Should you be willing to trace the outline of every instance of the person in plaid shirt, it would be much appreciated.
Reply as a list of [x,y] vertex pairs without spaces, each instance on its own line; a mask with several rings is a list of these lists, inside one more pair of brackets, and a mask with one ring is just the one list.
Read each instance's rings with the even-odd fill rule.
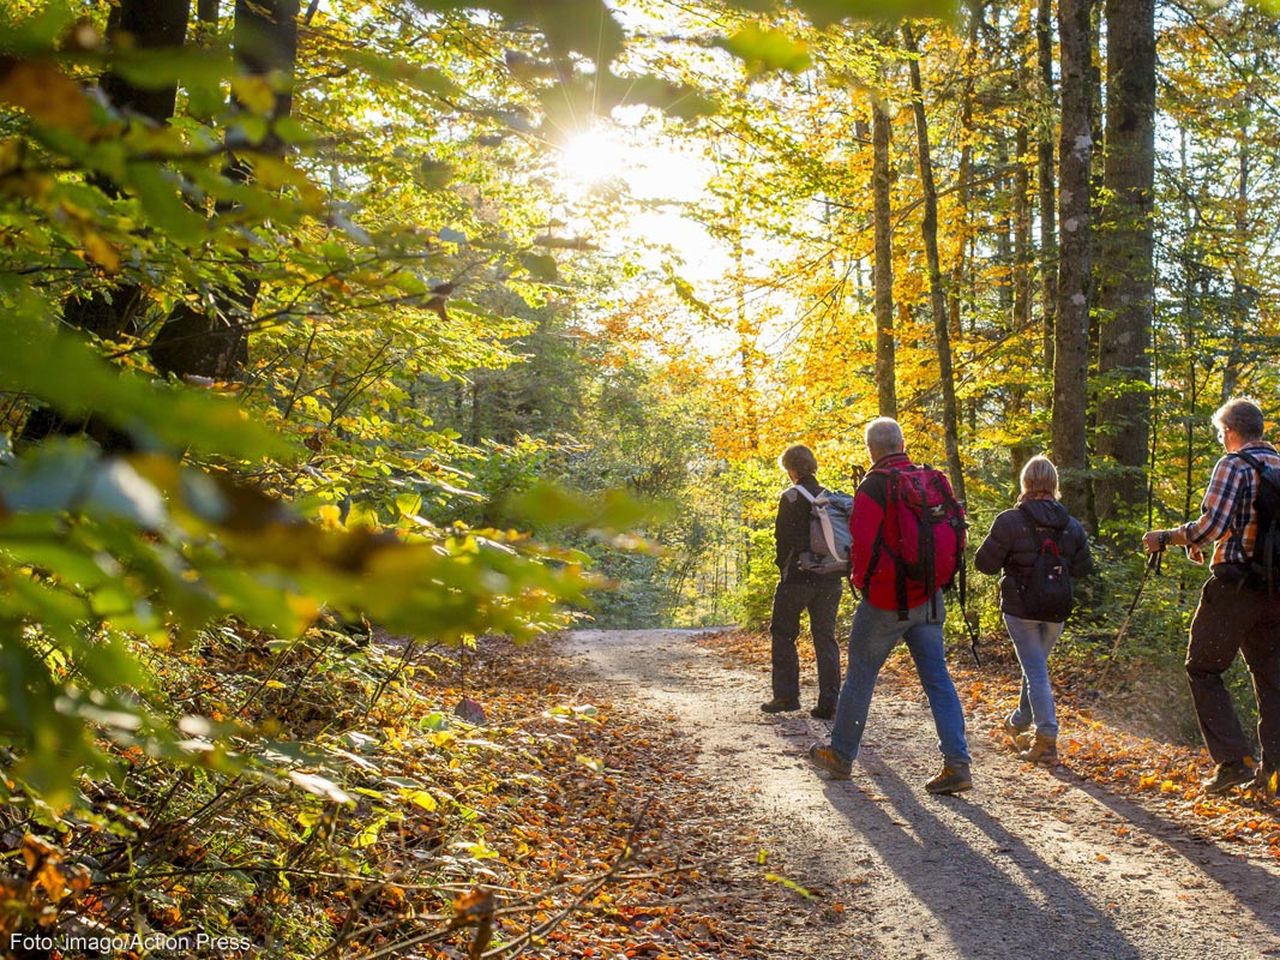
[[[1221,794],[1252,781],[1258,788],[1274,790],[1275,773],[1280,763],[1280,596],[1253,587],[1247,579],[1257,525],[1254,504],[1259,478],[1256,470],[1238,453],[1244,452],[1263,464],[1280,467],[1280,453],[1263,439],[1264,421],[1260,407],[1250,399],[1231,399],[1215,412],[1213,420],[1226,453],[1216,464],[1197,519],[1172,529],[1148,531],[1143,537],[1146,550],[1153,553],[1171,545],[1185,546],[1190,559],[1203,564],[1205,547],[1212,543],[1211,576],[1205,583],[1190,628],[1186,667],[1200,729],[1215,766],[1214,776],[1203,783],[1206,793]],[[1246,763],[1250,750],[1222,677],[1240,651],[1253,679],[1259,710],[1258,737],[1261,749],[1261,765],[1256,772]]]

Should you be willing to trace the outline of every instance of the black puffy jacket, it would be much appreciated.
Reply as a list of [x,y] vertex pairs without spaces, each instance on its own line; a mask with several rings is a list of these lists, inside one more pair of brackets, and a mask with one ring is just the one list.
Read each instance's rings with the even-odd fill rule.
[[1073,581],[1088,575],[1093,567],[1087,537],[1083,528],[1058,500],[1027,500],[1022,507],[1004,511],[997,516],[989,533],[977,552],[973,562],[979,571],[988,574],[1003,573],[1000,583],[1002,612],[1016,617],[1027,618],[1021,595],[1021,588],[1030,576],[1042,544],[1043,536],[1037,536],[1024,511],[1029,510],[1038,525],[1059,531],[1056,537],[1062,557],[1066,563]]

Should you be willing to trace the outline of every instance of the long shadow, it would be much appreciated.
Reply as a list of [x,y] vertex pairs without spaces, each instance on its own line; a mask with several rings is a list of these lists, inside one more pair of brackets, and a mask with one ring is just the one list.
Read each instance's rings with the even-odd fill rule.
[[1253,864],[1247,860],[1224,851],[1211,841],[1199,839],[1189,834],[1183,825],[1167,819],[1137,803],[1114,794],[1098,783],[1080,777],[1067,770],[1057,769],[1052,774],[1059,780],[1086,794],[1190,864],[1191,869],[1203,874],[1217,884],[1273,933],[1280,937],[1280,877],[1275,873]]
[[[875,800],[860,793],[858,787],[830,781],[825,791],[833,807],[849,822],[855,836],[871,844],[885,864],[945,930],[957,952],[966,957],[1019,956],[1030,958],[1069,956],[1074,960],[1130,960],[1142,955],[1106,913],[1095,906],[1079,887],[1047,864],[1018,839],[1005,835],[996,854],[1010,869],[1006,872],[987,853],[973,849],[972,844],[917,800],[918,786],[908,785],[874,757],[873,751],[866,750],[877,785],[898,816],[892,816]],[[992,819],[959,797],[941,800],[971,819]],[[1026,875],[1021,884],[1011,874],[1016,870]],[[921,864],[934,866],[932,870],[921,870]]]

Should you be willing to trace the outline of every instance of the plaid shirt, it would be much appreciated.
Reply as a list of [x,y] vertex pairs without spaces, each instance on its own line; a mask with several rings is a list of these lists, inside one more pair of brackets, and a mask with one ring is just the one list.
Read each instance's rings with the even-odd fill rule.
[[[1242,457],[1226,454],[1216,464],[1201,505],[1201,517],[1182,526],[1187,539],[1189,557],[1198,562],[1203,562],[1200,546],[1210,542],[1215,543],[1211,565],[1247,562],[1251,555],[1257,527],[1254,505],[1257,477],[1256,472]],[[1265,465],[1280,466],[1280,453],[1269,443],[1258,441],[1241,448]]]

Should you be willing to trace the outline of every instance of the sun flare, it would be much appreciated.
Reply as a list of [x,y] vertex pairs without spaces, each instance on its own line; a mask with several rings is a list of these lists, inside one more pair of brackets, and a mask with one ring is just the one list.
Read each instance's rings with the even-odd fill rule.
[[580,187],[589,187],[621,178],[628,172],[627,148],[617,137],[605,131],[594,129],[573,136],[564,144],[559,161],[559,166],[564,177],[571,184]]

